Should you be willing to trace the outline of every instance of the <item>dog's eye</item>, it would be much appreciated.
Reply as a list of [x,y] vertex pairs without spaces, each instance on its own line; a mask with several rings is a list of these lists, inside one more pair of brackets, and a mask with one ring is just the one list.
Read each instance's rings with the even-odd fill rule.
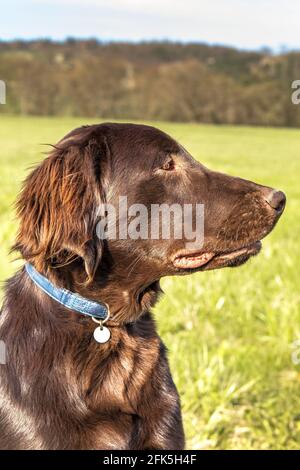
[[170,159],[165,162],[162,167],[163,170],[167,171],[171,171],[175,169],[175,165],[174,160],[170,158]]

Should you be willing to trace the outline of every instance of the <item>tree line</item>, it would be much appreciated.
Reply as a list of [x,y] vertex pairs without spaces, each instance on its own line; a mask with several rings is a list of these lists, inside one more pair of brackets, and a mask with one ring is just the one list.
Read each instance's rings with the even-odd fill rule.
[[191,122],[283,126],[296,127],[300,125],[300,106],[291,103],[292,82],[300,78],[300,52],[290,52],[274,55],[266,49],[256,52],[243,51],[232,48],[193,43],[187,44],[169,42],[105,43],[95,40],[78,40],[71,38],[63,42],[55,42],[48,40],[0,42],[0,79],[6,83],[6,105],[0,107],[0,112],[27,115],[67,115],[106,118],[180,121]]

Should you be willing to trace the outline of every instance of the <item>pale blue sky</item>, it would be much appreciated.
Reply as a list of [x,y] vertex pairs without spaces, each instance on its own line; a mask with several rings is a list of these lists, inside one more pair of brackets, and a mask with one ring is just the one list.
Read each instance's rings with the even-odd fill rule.
[[300,0],[294,0],[98,0],[10,0],[0,3],[0,39],[49,37],[55,39],[63,39],[68,36],[84,38],[95,37],[104,40],[143,40],[162,39],[204,42],[231,45],[241,48],[254,49],[267,46],[279,51],[282,46],[300,49]]

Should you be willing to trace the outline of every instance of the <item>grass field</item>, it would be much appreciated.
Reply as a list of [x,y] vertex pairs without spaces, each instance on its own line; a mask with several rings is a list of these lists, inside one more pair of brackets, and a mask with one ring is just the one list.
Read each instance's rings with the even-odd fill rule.
[[[169,349],[171,367],[182,401],[188,449],[300,449],[300,366],[294,365],[291,359],[292,343],[300,337],[300,219],[298,213],[300,206],[300,131],[296,130],[235,127],[219,127],[188,124],[175,124],[157,123],[157,125],[179,140],[197,158],[210,167],[285,190],[288,200],[287,209],[275,231],[264,241],[262,253],[243,267],[199,274],[182,278],[165,278],[162,283],[165,295],[155,310],[160,332]],[[16,269],[19,263],[7,255],[17,227],[12,205],[28,167],[40,160],[47,149],[40,143],[54,143],[69,130],[88,121],[84,119],[66,118],[32,118],[8,117],[1,115],[0,120],[0,189],[0,250],[1,260],[0,277],[2,281]]]

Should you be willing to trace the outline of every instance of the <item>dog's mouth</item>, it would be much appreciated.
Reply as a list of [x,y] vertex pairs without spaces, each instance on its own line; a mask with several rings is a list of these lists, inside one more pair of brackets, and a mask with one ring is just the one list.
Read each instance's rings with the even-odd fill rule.
[[186,252],[182,252],[176,255],[175,256],[172,261],[174,267],[180,270],[205,270],[231,266],[239,266],[247,261],[251,257],[259,253],[262,245],[260,241],[256,241],[256,242],[232,251],[216,252],[196,252],[190,253]]

